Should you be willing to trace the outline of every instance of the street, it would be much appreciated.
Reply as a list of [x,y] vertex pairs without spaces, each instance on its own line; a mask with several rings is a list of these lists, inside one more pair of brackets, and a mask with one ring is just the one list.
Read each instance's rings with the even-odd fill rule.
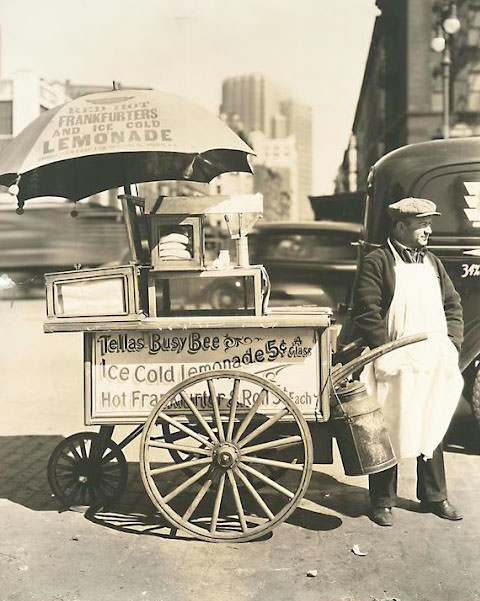
[[[84,512],[79,509],[59,513],[46,481],[46,465],[53,448],[64,436],[87,429],[83,425],[82,336],[78,334],[44,335],[42,329],[44,306],[43,300],[2,301],[1,305],[3,396],[0,429],[0,504],[2,532],[0,543],[0,601],[115,601],[260,600],[371,601],[375,600],[428,601],[474,601],[480,598],[480,571],[477,554],[480,531],[477,509],[480,487],[480,458],[475,447],[475,429],[466,407],[460,407],[448,436],[446,461],[450,498],[465,513],[463,522],[448,522],[433,515],[420,513],[415,499],[415,461],[403,461],[400,468],[400,505],[394,512],[394,528],[380,528],[363,515],[368,508],[367,478],[344,476],[338,456],[333,465],[316,465],[308,493],[293,515],[264,539],[242,544],[212,544],[195,541],[179,532],[175,533],[157,517],[140,481],[138,458],[138,439],[125,449],[129,467],[128,490],[110,511]],[[130,430],[124,425],[113,436],[117,440]],[[352,550],[355,544],[364,555],[356,555]]]

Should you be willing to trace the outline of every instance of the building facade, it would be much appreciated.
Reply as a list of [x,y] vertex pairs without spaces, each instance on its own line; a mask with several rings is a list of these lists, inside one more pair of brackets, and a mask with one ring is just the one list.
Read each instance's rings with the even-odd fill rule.
[[[335,191],[339,193],[365,189],[367,176],[371,165],[386,153],[403,145],[442,137],[443,102],[442,54],[433,51],[430,44],[435,33],[440,12],[452,4],[446,0],[376,0],[381,13],[376,19],[350,139],[337,175]],[[457,4],[461,27],[458,33],[450,37],[451,60],[450,97],[452,136],[469,135],[480,135],[480,0],[460,0]]]
[[34,119],[44,111],[63,103],[68,99],[64,86],[58,82],[47,82],[30,71],[17,72],[11,79],[0,79],[0,151],[15,136]]
[[249,74],[225,79],[222,86],[222,103],[221,110],[232,127],[232,122],[241,123],[243,133],[259,156],[254,160],[255,172],[252,191],[264,193],[265,218],[295,220],[313,218],[308,196],[311,192],[312,182],[312,109],[293,100],[288,88],[272,81],[262,74]]

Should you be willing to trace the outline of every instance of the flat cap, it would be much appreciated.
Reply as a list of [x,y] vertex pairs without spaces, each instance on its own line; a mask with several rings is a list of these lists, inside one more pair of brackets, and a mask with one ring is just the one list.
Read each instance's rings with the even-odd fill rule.
[[436,209],[436,204],[430,200],[419,198],[409,197],[400,200],[388,206],[388,212],[392,219],[396,220],[411,217],[424,217],[436,215],[442,215]]

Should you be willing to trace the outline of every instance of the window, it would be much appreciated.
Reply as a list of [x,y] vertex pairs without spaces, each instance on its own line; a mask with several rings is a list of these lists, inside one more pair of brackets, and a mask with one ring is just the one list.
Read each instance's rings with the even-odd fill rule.
[[342,261],[354,261],[356,257],[356,248],[350,244],[358,239],[358,233],[331,231],[325,231],[317,233],[290,233],[260,234],[255,242],[256,259],[268,261],[307,261],[312,262],[337,260]]

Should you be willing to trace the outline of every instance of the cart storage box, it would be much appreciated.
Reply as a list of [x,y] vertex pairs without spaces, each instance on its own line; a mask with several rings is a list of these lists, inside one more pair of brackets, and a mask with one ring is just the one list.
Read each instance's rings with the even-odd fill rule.
[[106,320],[137,320],[146,313],[146,299],[142,291],[146,286],[140,282],[146,279],[145,269],[132,265],[127,266],[105,267],[83,270],[50,273],[45,275],[47,294],[47,315],[49,320],[71,320],[76,321],[80,319],[84,321],[101,319]]
[[199,273],[187,272],[149,272],[149,295],[150,317],[209,315],[262,315],[263,294],[262,296],[263,279],[261,266],[253,266],[246,268],[236,268],[216,270],[207,270]]

